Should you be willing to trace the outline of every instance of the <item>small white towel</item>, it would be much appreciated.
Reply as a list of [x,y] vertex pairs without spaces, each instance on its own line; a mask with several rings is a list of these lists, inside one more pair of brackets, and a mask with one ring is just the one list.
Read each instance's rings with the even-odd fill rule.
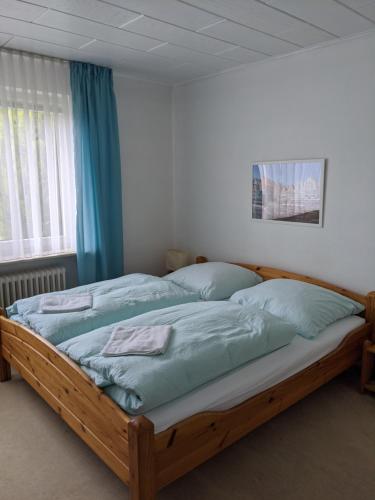
[[109,340],[101,352],[102,356],[115,356],[138,355],[155,355],[162,354],[166,351],[172,329],[171,325],[162,325],[158,326],[115,327]]
[[92,307],[93,298],[91,294],[57,294],[49,296],[43,296],[40,301],[40,313],[48,314],[55,313],[78,312]]

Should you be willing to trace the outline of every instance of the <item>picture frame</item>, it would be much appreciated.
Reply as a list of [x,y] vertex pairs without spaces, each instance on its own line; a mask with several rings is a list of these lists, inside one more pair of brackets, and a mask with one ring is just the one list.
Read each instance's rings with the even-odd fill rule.
[[254,162],[251,166],[251,219],[260,222],[291,224],[297,226],[323,227],[325,159],[314,159],[279,160]]

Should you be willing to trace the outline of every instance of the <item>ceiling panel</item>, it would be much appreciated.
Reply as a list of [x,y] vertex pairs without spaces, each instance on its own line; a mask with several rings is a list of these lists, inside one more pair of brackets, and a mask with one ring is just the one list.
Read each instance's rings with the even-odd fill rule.
[[194,30],[196,30],[219,21],[221,18],[215,15],[206,12],[179,1],[173,0],[110,0],[110,3],[126,8],[135,12],[143,14],[158,20],[165,21],[172,24]]
[[2,33],[0,33],[0,46],[2,46],[6,44],[6,42],[7,42],[12,38],[11,35],[6,34]]
[[342,3],[353,9],[357,12],[373,21],[375,21],[375,0],[342,0],[341,3]]
[[126,25],[124,29],[141,34],[147,35],[163,41],[174,43],[181,46],[213,54],[233,47],[232,45],[226,42],[222,41],[166,23],[149,18],[145,16]]
[[125,58],[127,53],[133,51],[138,55],[139,51],[135,51],[134,49],[130,49],[119,45],[115,45],[99,41],[94,40],[94,41],[85,46],[80,49],[83,57],[88,56],[94,56],[107,61],[111,64],[117,63],[118,64],[122,62]]
[[255,0],[187,0],[188,4],[206,9],[222,17],[256,29],[262,31],[269,33],[276,34],[280,31],[285,31],[291,29],[296,28],[302,24],[299,20],[293,18],[286,14]]
[[160,82],[172,85],[178,83],[203,76],[207,75],[207,71],[204,70],[193,65],[186,67],[182,70],[174,67],[164,70],[157,69],[153,70],[145,69],[140,69],[132,65],[132,63],[125,62],[114,69],[121,73],[130,74],[135,77],[153,81]]
[[86,43],[90,42],[90,38],[46,27],[23,21],[12,19],[0,16],[0,32],[31,39],[48,42],[74,48],[78,48]]
[[41,42],[36,40],[32,40],[28,38],[18,37],[14,37],[6,44],[6,48],[16,49],[18,50],[34,52],[39,54],[52,56],[64,59],[77,59],[79,54],[78,51],[70,48],[45,42]]
[[[21,50],[30,51],[44,55],[47,55],[68,60],[74,60],[92,63],[102,65],[108,65],[108,54],[101,48],[96,47],[96,51],[84,50],[76,50],[49,43],[32,40],[20,37],[14,37],[11,41],[6,44],[6,48]],[[123,62],[123,57],[114,57],[111,55],[111,64],[113,68],[120,67]],[[130,49],[119,47],[125,51]],[[103,42],[95,42],[100,44]],[[115,46],[111,45],[111,49]]]
[[343,36],[352,34],[358,32],[367,30],[375,26],[373,23],[337,2],[332,0],[264,0],[265,3],[273,6],[297,17],[307,21],[338,36]]
[[337,37],[326,32],[308,24],[300,23],[303,25],[288,31],[277,34],[282,38],[299,45],[305,47],[334,39]]
[[217,54],[215,54],[228,59],[231,59],[238,62],[243,64],[257,61],[262,60],[267,58],[269,56],[240,47],[234,47],[230,49]]
[[357,9],[369,4],[375,4],[375,0],[337,0],[341,3],[346,5],[351,8],[356,9]]
[[[161,73],[157,76],[161,79],[163,79],[169,83],[173,84],[180,83],[206,76],[215,71],[208,68],[204,66],[201,66],[189,63],[186,63],[180,66],[171,68],[168,70]],[[158,72],[153,72],[154,76],[156,76]]]
[[121,45],[142,50],[148,50],[160,44],[159,41],[136,34],[78,17],[50,10],[37,19],[38,24],[55,28],[75,33],[80,33],[90,38]]
[[8,17],[28,21],[32,21],[42,14],[46,9],[37,5],[33,5],[16,0],[0,0],[0,14]]
[[[62,12],[79,16],[113,26],[118,27],[138,17],[139,14],[122,9],[117,6],[107,4],[97,0],[31,0],[31,2],[40,5]],[[5,0],[1,0],[2,3]]]
[[151,72],[146,70],[138,70],[128,65],[117,68],[119,70],[127,70],[131,69],[139,75],[145,78],[151,78],[158,81],[164,81],[165,83],[174,84],[181,83],[206,76],[217,72],[217,70],[213,68],[189,63],[185,63],[185,64],[167,69],[168,70],[160,71],[156,70]]
[[228,59],[206,54],[170,44],[165,44],[151,51],[150,53],[169,58],[174,60],[177,64],[190,63],[198,65],[207,65],[207,67],[214,67],[218,70],[224,69],[233,66],[233,61]]
[[115,69],[158,81],[176,83],[212,74],[243,64],[255,62],[276,55],[289,53],[340,37],[362,32],[375,27],[375,0],[0,0],[0,46],[111,66]]
[[94,41],[94,42],[82,48],[80,52],[84,55],[98,56],[102,59],[111,60],[117,64],[126,63],[124,62],[130,63],[143,69],[148,67],[150,70],[157,69],[164,70],[176,65],[176,62],[169,59],[160,57],[155,54],[146,52],[142,52],[132,49],[105,43],[106,42]]
[[335,37],[322,30],[308,24],[274,8],[254,0],[188,0],[188,3],[205,8],[218,14],[227,19],[269,34],[276,36],[293,43],[304,46],[325,41]]
[[237,24],[230,21],[224,21],[222,22],[202,30],[202,32],[215,36],[224,40],[252,50],[261,52],[268,55],[277,55],[296,50],[299,46],[279,39],[243,26]]

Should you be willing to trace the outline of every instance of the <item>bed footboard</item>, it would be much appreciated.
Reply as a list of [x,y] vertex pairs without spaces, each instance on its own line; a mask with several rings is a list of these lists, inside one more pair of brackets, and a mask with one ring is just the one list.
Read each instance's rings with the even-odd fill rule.
[[128,426],[130,418],[87,377],[77,365],[42,338],[26,328],[2,316],[0,320],[0,341],[1,371],[3,381],[9,376],[9,365],[13,365],[22,377],[61,417],[125,483],[129,485],[129,457]]
[[51,344],[30,330],[2,315],[0,319],[0,380],[4,381],[10,379],[10,364],[14,367],[22,377],[107,465],[130,489],[130,500],[154,500],[156,495],[155,468],[154,425],[143,416],[132,418],[122,410],[100,389],[93,383],[79,367]]

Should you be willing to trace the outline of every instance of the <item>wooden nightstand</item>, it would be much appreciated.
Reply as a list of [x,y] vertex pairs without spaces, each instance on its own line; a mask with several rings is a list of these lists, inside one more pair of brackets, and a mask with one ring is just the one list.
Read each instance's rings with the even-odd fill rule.
[[363,347],[362,365],[361,376],[361,392],[368,391],[375,392],[375,379],[372,377],[375,377],[375,372],[373,375],[373,371],[375,362],[375,344],[369,340],[365,340]]

